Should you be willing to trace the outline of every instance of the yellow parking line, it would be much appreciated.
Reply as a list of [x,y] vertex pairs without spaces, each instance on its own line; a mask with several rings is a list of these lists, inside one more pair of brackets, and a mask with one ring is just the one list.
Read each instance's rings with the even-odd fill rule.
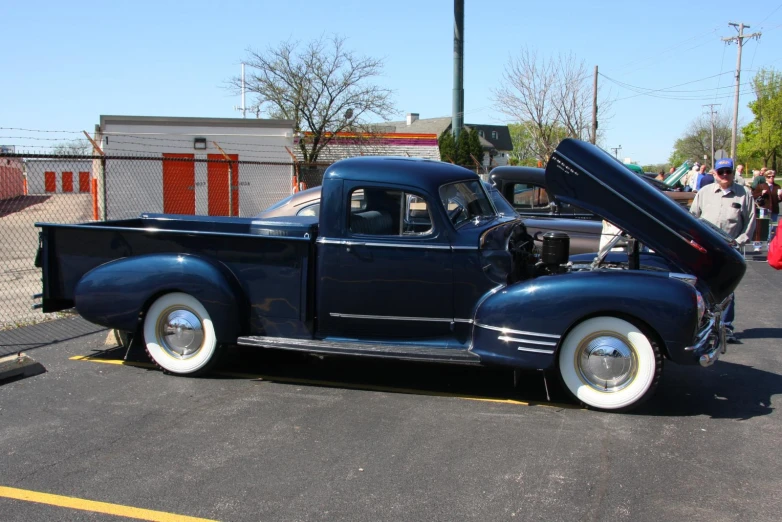
[[109,503],[88,500],[72,497],[43,493],[27,490],[0,486],[0,497],[44,504],[79,510],[106,514],[147,521],[160,522],[217,522],[212,520],[132,507]]
[[[266,375],[216,371],[214,375],[234,378],[260,380],[290,384],[297,384],[384,392],[455,398],[477,401],[510,404],[524,406],[535,406],[550,407],[560,409],[580,409],[579,406],[558,403],[528,402],[519,400],[463,395],[444,392],[435,392],[417,389],[399,388],[366,384],[355,384],[340,382],[307,379],[288,377],[279,377]],[[76,360],[108,364],[122,365],[147,368],[154,368],[155,364],[139,362],[131,362],[113,359],[104,359],[88,355],[71,357],[70,360]]]

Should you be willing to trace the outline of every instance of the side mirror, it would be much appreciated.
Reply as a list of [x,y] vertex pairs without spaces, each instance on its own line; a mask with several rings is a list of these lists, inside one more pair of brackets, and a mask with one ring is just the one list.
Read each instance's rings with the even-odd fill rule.
[[552,214],[559,214],[560,210],[560,207],[558,203],[552,200],[549,204],[549,209]]

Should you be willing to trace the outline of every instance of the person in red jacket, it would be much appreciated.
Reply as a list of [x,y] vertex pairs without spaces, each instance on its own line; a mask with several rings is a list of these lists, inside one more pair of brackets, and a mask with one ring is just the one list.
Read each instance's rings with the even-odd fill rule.
[[778,232],[769,243],[767,261],[770,266],[778,270],[782,270],[782,233]]

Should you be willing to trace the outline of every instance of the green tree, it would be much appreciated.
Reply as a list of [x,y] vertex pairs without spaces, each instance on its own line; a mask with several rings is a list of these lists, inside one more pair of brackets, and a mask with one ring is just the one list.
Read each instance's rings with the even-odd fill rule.
[[[256,95],[255,110],[257,115],[264,114],[272,118],[293,120],[294,132],[311,132],[297,144],[305,162],[315,162],[319,154],[338,132],[365,128],[367,118],[372,115],[385,119],[395,112],[392,106],[390,90],[374,84],[372,80],[382,74],[383,60],[361,56],[346,48],[344,37],[335,36],[329,39],[321,37],[301,46],[296,42],[286,41],[263,52],[248,50],[245,62],[250,71],[246,79],[246,89]],[[228,81],[234,89],[239,90],[242,83],[241,78],[235,77]]]
[[439,137],[438,142],[441,160],[443,161],[457,163],[456,144],[450,129],[446,129]]
[[[678,166],[686,160],[692,160],[704,163],[704,156],[711,159],[711,120],[709,115],[701,115],[692,122],[683,136],[675,141],[673,150],[669,158],[669,163],[674,166]],[[729,116],[723,113],[716,113],[714,123],[714,145],[715,151],[720,149],[729,150],[732,130]]]
[[537,164],[538,159],[536,156],[534,139],[526,123],[512,123],[508,124],[513,150],[510,154],[509,162],[514,165],[522,165],[533,166]]
[[477,129],[473,128],[469,130],[469,146],[470,152],[476,159],[479,163],[483,164],[484,156],[484,150],[481,144],[480,137],[478,133]]
[[470,157],[470,142],[469,133],[463,128],[456,140],[456,164],[470,168],[475,167]]
[[775,167],[782,156],[782,74],[774,70],[761,69],[754,77],[752,83],[756,99],[748,104],[754,115],[754,120],[746,126],[742,128],[743,140],[738,146],[738,154],[747,160],[755,160],[763,166]]

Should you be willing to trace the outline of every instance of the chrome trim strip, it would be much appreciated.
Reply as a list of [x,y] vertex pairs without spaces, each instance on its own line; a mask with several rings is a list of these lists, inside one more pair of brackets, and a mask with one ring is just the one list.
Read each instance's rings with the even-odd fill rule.
[[454,251],[475,251],[479,250],[479,247],[465,246],[451,246],[450,248]]
[[550,346],[555,346],[558,344],[554,342],[536,341],[516,338],[505,336],[498,336],[498,340],[504,341],[515,342],[530,344]]
[[338,239],[331,239],[323,237],[319,237],[316,239],[316,243],[323,244],[333,244],[342,245],[347,244],[347,241]]
[[425,244],[403,243],[390,243],[371,242],[352,240],[336,239],[320,237],[316,240],[316,243],[325,244],[331,244],[349,246],[387,247],[392,248],[422,249],[429,250],[452,250],[450,245]]
[[517,347],[518,351],[521,351],[535,353],[540,353],[542,354],[553,355],[555,351],[551,350],[535,349],[529,348]]
[[472,324],[474,321],[471,319],[465,319],[455,318],[453,321],[456,323],[461,323]]
[[[478,325],[477,320],[477,315],[480,308],[483,303],[490,297],[499,291],[507,287],[507,285],[501,284],[496,287],[490,290],[480,298],[478,302],[474,308],[473,319],[472,321],[474,325]],[[470,351],[473,349],[474,329],[471,333],[470,348],[469,346],[468,351]]]
[[449,250],[452,248],[448,245],[420,244],[396,243],[386,243],[354,242],[347,241],[348,246],[352,244],[358,245],[362,245],[370,247],[379,247],[400,248],[415,249],[438,250]]
[[414,317],[390,316],[365,315],[357,314],[351,314],[335,313],[331,312],[329,316],[340,318],[367,319],[381,320],[398,321],[436,322],[452,322],[455,320],[451,318],[436,318]]
[[511,329],[481,324],[476,322],[475,325],[479,327],[487,329],[501,332],[505,334],[510,333],[510,334],[525,335],[558,339],[562,336],[552,334],[548,334],[533,332],[513,330]]
[[[554,154],[563,158],[571,164],[577,167],[583,173],[588,176],[618,197],[637,209],[648,218],[652,220],[675,236],[690,245],[690,240],[689,240],[663,223],[644,209],[640,208],[610,186],[591,174],[591,173],[582,167],[576,162],[572,160],[567,156],[558,151]],[[564,170],[565,166],[561,165]]]

